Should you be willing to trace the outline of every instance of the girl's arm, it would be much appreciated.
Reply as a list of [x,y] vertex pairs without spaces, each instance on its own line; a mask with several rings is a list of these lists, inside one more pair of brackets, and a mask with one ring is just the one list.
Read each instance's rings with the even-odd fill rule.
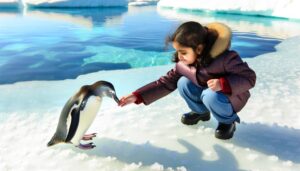
[[136,90],[133,94],[139,95],[142,99],[142,102],[146,105],[147,105],[165,96],[174,91],[177,87],[177,82],[181,76],[176,70],[176,68],[170,70],[166,75],[161,77],[157,80],[150,83]]

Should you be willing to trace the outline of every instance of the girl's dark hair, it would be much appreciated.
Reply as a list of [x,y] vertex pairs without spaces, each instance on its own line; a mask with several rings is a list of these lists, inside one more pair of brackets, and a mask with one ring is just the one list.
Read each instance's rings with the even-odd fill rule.
[[[197,47],[201,44],[205,47],[204,48],[201,54],[197,56],[196,62],[195,63],[196,67],[199,66],[206,66],[210,64],[213,60],[213,59],[210,54],[210,51],[212,47],[218,36],[218,34],[215,30],[204,27],[199,23],[191,21],[181,24],[174,33],[166,38],[166,48],[170,42],[177,42],[182,46],[186,47],[190,47],[196,52]],[[179,61],[177,51],[176,53],[175,51],[174,56],[172,61],[174,62],[178,62]]]

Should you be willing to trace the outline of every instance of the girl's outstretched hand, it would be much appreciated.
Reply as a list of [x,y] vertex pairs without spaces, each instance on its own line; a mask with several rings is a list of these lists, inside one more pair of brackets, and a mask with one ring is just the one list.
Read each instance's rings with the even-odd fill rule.
[[134,94],[130,94],[130,95],[125,96],[120,99],[120,103],[118,105],[122,107],[129,104],[134,103],[137,99],[137,98]]
[[214,91],[218,91],[222,90],[222,89],[219,79],[211,79],[207,81],[207,84],[210,89]]

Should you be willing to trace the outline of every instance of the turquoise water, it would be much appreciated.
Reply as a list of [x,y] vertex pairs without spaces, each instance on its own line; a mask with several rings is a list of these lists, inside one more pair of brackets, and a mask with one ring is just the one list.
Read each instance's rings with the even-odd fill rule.
[[[157,11],[155,6],[151,7],[113,8],[71,9],[34,9],[26,11],[22,13],[14,10],[0,10],[0,84],[8,84],[22,81],[37,80],[60,80],[74,78],[83,74],[104,70],[115,70],[132,68],[153,66],[171,64],[170,60],[173,52],[172,48],[165,49],[164,41],[166,36],[172,33],[183,20],[179,19],[166,17]],[[274,47],[282,40],[271,36],[267,37],[261,36],[251,32],[238,32],[234,29],[232,48],[236,50],[245,58],[254,57],[261,54],[274,51]],[[253,16],[246,19],[242,17],[241,21],[248,20],[254,22]],[[189,15],[201,16],[202,14],[195,13]],[[219,17],[229,17],[224,15]]]

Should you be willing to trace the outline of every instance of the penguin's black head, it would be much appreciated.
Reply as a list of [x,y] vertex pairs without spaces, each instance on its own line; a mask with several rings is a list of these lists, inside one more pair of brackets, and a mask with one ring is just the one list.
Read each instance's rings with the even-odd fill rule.
[[92,85],[91,86],[93,91],[95,95],[102,97],[106,96],[112,98],[118,103],[119,103],[119,100],[117,96],[116,97],[116,93],[114,87],[110,82],[104,81],[100,81],[96,82]]

